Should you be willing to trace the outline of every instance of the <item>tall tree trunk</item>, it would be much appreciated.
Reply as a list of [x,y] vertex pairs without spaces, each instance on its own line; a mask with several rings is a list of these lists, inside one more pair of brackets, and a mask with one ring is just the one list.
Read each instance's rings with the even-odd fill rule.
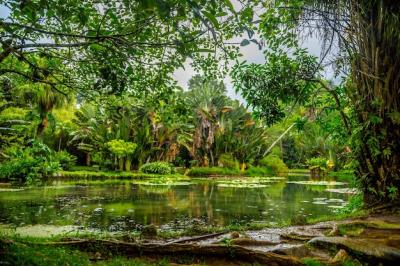
[[399,33],[400,23],[398,18],[400,7],[396,1],[382,0],[367,1],[363,0],[354,5],[358,12],[352,14],[351,20],[356,26],[351,34],[355,35],[358,50],[352,58],[352,78],[353,86],[349,91],[354,105],[359,126],[355,134],[357,134],[353,149],[358,160],[359,164],[357,171],[358,178],[363,187],[366,203],[370,205],[399,200],[400,176],[400,61]]
[[86,153],[86,166],[90,166],[91,164],[91,157],[90,153]]
[[42,135],[44,131],[48,126],[49,121],[48,120],[47,114],[41,117],[41,121],[38,126],[37,129],[37,136],[41,136]]

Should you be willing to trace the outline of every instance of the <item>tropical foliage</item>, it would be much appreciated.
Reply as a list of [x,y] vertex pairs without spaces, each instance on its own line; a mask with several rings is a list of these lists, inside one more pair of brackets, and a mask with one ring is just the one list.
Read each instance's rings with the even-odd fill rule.
[[[398,201],[400,184],[399,75],[399,5],[393,1],[379,0],[368,1],[316,0],[238,1],[193,0],[139,1],[24,1],[0,0],[6,16],[0,20],[0,157],[2,177],[30,182],[35,179],[41,180],[62,168],[69,170],[74,163],[108,170],[131,171],[153,162],[162,162],[181,167],[205,167],[243,173],[247,170],[263,173],[263,167],[277,173],[287,173],[287,167],[307,167],[314,157],[326,159],[334,169],[355,169],[367,203]],[[239,47],[251,44],[265,50],[265,64],[253,64],[240,60]],[[188,64],[201,75],[193,76],[186,91],[177,85],[172,73]],[[312,56],[302,45],[302,37],[317,34],[323,39],[321,57]],[[231,69],[230,65],[235,58],[237,63],[231,72],[234,87],[244,98],[243,102],[229,98],[222,80]],[[324,74],[328,66],[334,66],[335,81],[326,80]],[[244,39],[238,43],[233,39],[239,36]]]
[[[267,62],[263,65],[239,63],[232,73],[237,88],[260,116],[264,116],[268,123],[272,123],[283,118],[285,104],[295,105],[305,103],[321,90],[326,91],[335,103],[335,111],[339,114],[344,131],[351,140],[351,152],[356,163],[357,175],[365,195],[364,199],[370,204],[398,200],[399,175],[399,103],[399,63],[400,58],[399,39],[399,5],[391,1],[380,0],[366,1],[322,1],[281,0],[277,1],[266,1],[263,5],[265,12],[261,17],[260,30],[268,48],[265,53]],[[301,45],[299,36],[317,34],[323,39],[322,54],[318,60],[309,54]],[[346,77],[340,85],[327,83],[322,77],[323,66],[335,65],[336,76]]]

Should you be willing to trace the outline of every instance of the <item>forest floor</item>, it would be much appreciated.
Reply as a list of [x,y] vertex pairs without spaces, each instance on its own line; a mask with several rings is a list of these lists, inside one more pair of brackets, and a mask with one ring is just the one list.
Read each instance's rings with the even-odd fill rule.
[[[393,212],[384,211],[366,216],[335,221],[329,221],[308,225],[291,226],[279,228],[267,228],[260,230],[251,230],[239,232],[225,232],[196,236],[187,236],[174,239],[162,239],[150,234],[139,239],[126,237],[101,239],[91,238],[62,238],[44,241],[18,237],[0,237],[0,265],[157,265],[334,265],[397,265],[400,260],[400,215],[397,211]],[[42,256],[44,261],[39,261]]]

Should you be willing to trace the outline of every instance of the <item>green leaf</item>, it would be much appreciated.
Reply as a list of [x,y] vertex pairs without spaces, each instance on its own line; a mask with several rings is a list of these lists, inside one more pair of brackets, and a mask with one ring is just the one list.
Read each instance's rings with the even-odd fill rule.
[[246,46],[250,44],[250,41],[247,39],[243,39],[240,44],[240,46]]
[[209,12],[205,11],[203,11],[203,13],[213,25],[215,28],[219,28],[219,23],[215,16]]
[[230,0],[224,0],[225,3],[228,7],[232,13],[236,13],[236,12],[232,3]]

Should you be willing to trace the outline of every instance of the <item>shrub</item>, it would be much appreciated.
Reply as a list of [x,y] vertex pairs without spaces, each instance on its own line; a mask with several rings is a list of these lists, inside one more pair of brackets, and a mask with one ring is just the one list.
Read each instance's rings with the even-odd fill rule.
[[218,166],[221,167],[232,169],[239,169],[239,162],[230,154],[221,154],[218,160]]
[[16,181],[25,183],[29,185],[40,184],[43,179],[60,170],[60,163],[54,158],[53,153],[45,144],[35,141],[33,141],[30,147],[18,151],[10,155],[11,159],[0,166],[0,177],[8,179],[12,181]]
[[289,170],[285,163],[277,156],[275,155],[268,155],[259,161],[259,165],[264,167],[268,167],[273,170],[274,174],[278,176],[285,176],[287,175]]
[[310,171],[310,173],[312,178],[317,178],[324,177],[327,171],[328,167],[328,161],[324,158],[319,157],[315,157],[310,159],[305,162],[308,164]]
[[70,170],[75,164],[77,160],[77,157],[68,153],[67,151],[60,151],[55,153],[55,160],[58,161],[63,170]]
[[324,158],[319,157],[315,157],[310,159],[306,162],[310,169],[319,168],[322,170],[326,170],[327,168],[327,160]]
[[155,174],[171,174],[172,170],[171,166],[166,162],[154,162],[150,163],[147,163],[141,166],[139,170],[144,173]]
[[239,175],[241,174],[239,170],[240,169],[233,169],[218,167],[194,167],[190,169],[187,175],[192,176],[202,176],[221,175],[226,175],[224,176],[231,175]]
[[355,212],[363,208],[364,204],[364,199],[362,195],[360,194],[356,195],[355,195],[350,198],[347,204],[344,208],[339,210],[340,213],[346,214],[350,214]]
[[257,167],[251,166],[253,167],[249,167],[246,171],[246,175],[251,176],[269,176],[274,175],[274,171],[269,167]]

